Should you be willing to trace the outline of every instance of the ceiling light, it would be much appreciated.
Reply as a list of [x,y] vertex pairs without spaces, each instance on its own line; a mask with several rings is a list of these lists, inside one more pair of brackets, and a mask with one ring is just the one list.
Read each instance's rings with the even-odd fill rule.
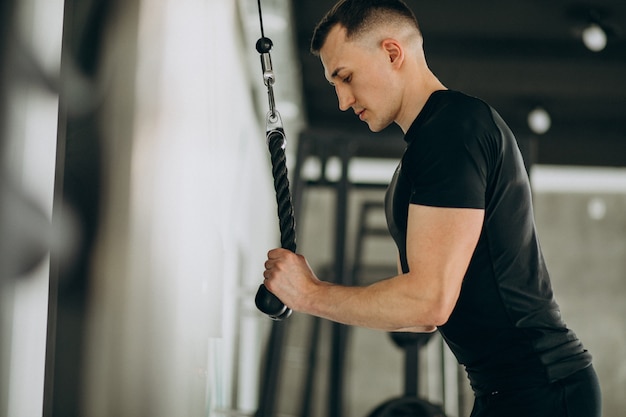
[[540,135],[546,133],[550,129],[551,125],[551,119],[549,114],[544,108],[540,107],[536,107],[529,112],[527,121],[530,129],[533,132]]
[[592,23],[583,30],[582,34],[582,38],[583,42],[588,49],[594,52],[598,52],[602,50],[606,47],[607,41],[607,34],[601,26],[596,23]]

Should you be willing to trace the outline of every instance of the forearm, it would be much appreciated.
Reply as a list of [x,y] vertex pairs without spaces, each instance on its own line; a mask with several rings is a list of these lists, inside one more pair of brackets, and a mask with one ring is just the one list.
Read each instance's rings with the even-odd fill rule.
[[[401,332],[422,333],[429,333],[433,332],[437,330],[437,326],[433,325],[427,326],[415,326],[403,328],[395,330]],[[397,274],[399,275],[403,274],[401,261],[400,254],[398,253],[396,258]]]
[[425,291],[421,293],[416,291],[415,277],[410,277],[406,275],[400,275],[363,287],[346,287],[321,281],[317,281],[313,290],[308,292],[306,296],[301,298],[296,306],[296,310],[345,324],[389,331],[424,332],[433,332],[439,323],[439,301],[436,296]]

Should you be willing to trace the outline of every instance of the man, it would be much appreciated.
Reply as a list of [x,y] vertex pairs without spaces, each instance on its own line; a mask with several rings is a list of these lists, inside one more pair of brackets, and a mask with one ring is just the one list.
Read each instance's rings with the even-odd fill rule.
[[303,256],[281,249],[270,250],[265,266],[265,286],[292,309],[342,323],[390,331],[431,332],[438,329],[461,364],[465,365],[476,399],[471,417],[552,416],[600,416],[600,391],[589,353],[561,319],[535,231],[529,182],[515,138],[498,114],[483,101],[447,89],[427,67],[422,45],[422,37],[415,16],[401,0],[341,0],[318,24],[312,39],[312,52],[320,56],[328,81],[335,88],[341,111],[350,109],[376,133],[394,122],[405,132],[406,149],[386,195],[386,211],[389,228],[399,250],[399,275],[362,287],[341,286],[318,279]]

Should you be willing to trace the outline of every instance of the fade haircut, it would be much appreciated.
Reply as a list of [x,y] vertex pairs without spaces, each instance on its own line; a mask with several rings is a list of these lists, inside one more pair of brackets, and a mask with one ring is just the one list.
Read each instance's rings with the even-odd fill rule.
[[315,28],[312,39],[310,49],[313,54],[318,56],[327,39],[329,32],[338,24],[347,29],[346,38],[350,40],[357,38],[372,28],[383,23],[397,23],[404,22],[414,27],[420,33],[419,25],[414,14],[402,0],[340,0],[322,19]]

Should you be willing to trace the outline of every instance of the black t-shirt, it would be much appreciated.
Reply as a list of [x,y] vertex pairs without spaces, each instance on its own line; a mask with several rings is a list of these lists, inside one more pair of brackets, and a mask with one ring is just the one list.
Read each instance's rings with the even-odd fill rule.
[[405,136],[407,147],[386,194],[386,212],[389,229],[398,247],[403,271],[408,272],[406,256],[406,232],[409,203],[429,206],[485,209],[485,216],[481,234],[464,279],[458,301],[448,321],[439,330],[459,362],[465,366],[473,388],[477,394],[524,387],[562,378],[591,364],[591,357],[574,334],[562,321],[558,305],[554,299],[549,277],[536,234],[529,181],[517,143],[512,133],[495,110],[482,101],[455,91],[444,90],[433,93]]

